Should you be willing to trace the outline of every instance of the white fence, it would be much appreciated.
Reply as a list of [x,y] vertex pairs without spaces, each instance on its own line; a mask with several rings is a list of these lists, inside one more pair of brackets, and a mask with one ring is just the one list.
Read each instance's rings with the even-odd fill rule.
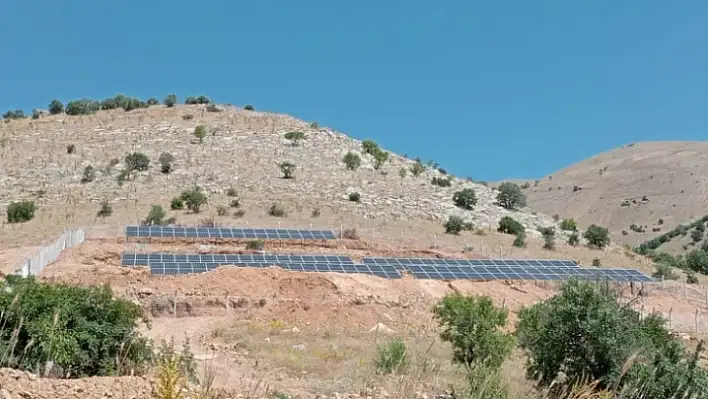
[[62,251],[77,245],[83,242],[85,238],[85,233],[83,229],[68,230],[52,243],[39,249],[37,254],[26,259],[24,263],[19,267],[19,272],[23,277],[27,277],[31,275],[37,275],[50,263],[54,262]]

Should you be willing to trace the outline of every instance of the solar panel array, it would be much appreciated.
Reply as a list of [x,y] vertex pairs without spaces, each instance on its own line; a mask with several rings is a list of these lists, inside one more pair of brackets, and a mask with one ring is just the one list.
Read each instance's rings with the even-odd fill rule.
[[231,239],[273,239],[296,240],[333,240],[337,238],[331,230],[271,229],[218,228],[194,227],[149,226],[148,226],[126,226],[126,237],[182,238],[208,238]]
[[336,255],[296,255],[276,254],[270,255],[248,254],[182,254],[152,253],[146,254],[124,253],[120,263],[125,266],[135,266],[148,265],[153,274],[168,275],[206,272],[225,265],[234,265],[240,267],[263,268],[273,266],[277,266],[290,271],[311,272],[330,272],[354,274],[367,274],[390,279],[401,278],[401,272],[406,272],[419,279],[449,280],[462,279],[479,281],[502,280],[565,280],[571,278],[577,278],[595,281],[636,282],[654,282],[652,278],[634,269],[581,267],[573,260],[473,259],[419,258],[397,258],[365,257],[362,264],[356,263],[348,256]]

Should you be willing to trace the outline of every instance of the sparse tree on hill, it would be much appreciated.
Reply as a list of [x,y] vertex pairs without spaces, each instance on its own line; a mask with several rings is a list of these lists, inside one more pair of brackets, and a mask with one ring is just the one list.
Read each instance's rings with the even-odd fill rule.
[[159,205],[152,205],[151,210],[141,224],[145,225],[161,225],[165,223],[166,211]]
[[125,167],[128,172],[137,171],[144,171],[148,170],[150,162],[148,157],[144,154],[137,152],[133,152],[135,153],[130,154],[125,157]]
[[373,151],[372,155],[374,159],[374,168],[377,170],[381,168],[389,158],[389,152],[383,150],[379,148],[377,148]]
[[507,234],[516,235],[521,232],[525,232],[524,226],[519,222],[509,216],[505,216],[500,219],[499,223],[498,232]]
[[169,108],[174,107],[177,103],[177,96],[174,94],[170,94],[166,96],[166,97],[163,101],[164,105]]
[[205,137],[206,137],[207,133],[207,129],[205,125],[200,125],[196,126],[194,131],[194,135],[198,140],[200,144],[202,144]]
[[499,192],[497,196],[497,200],[499,205],[507,209],[517,209],[526,206],[526,198],[520,187],[517,184],[509,182],[504,182],[498,187]]
[[291,142],[293,146],[298,146],[300,142],[301,141],[306,139],[306,135],[304,132],[298,131],[293,131],[285,134],[283,137]]
[[453,196],[453,201],[456,206],[468,210],[472,210],[477,203],[476,192],[471,188],[465,188],[465,189],[455,192]]
[[519,232],[518,234],[517,232],[515,239],[512,244],[515,247],[522,248],[526,247],[526,243],[525,240],[526,236],[525,232]]
[[107,217],[111,215],[113,210],[112,207],[109,202],[105,201],[101,203],[101,206],[97,214],[98,217],[103,217],[103,218]]
[[577,246],[579,243],[579,234],[577,230],[573,231],[572,232],[567,240],[567,244],[573,246]]
[[163,152],[158,159],[161,165],[161,171],[162,173],[167,174],[173,171],[173,167],[174,157],[168,152]]
[[565,219],[563,219],[560,224],[560,229],[566,231],[576,231],[577,229],[577,224],[573,219],[569,218]]
[[51,101],[49,105],[48,110],[51,115],[56,115],[60,114],[64,112],[64,106],[62,102],[56,99]]
[[244,106],[244,110],[251,111],[255,111],[255,107],[252,105],[249,104]]
[[90,165],[89,165],[85,167],[81,181],[81,183],[88,183],[94,181],[96,177],[96,172],[94,167]]
[[593,224],[588,227],[583,236],[587,241],[589,245],[600,249],[606,247],[610,242],[608,229]]
[[379,149],[378,145],[375,141],[366,139],[362,143],[362,152],[365,154],[374,155],[374,152]]
[[344,156],[343,161],[347,169],[351,170],[355,170],[359,168],[361,163],[361,158],[357,154],[350,151]]
[[283,178],[286,179],[293,179],[294,177],[294,172],[296,168],[296,165],[290,162],[287,161],[282,163],[279,166],[283,174]]
[[203,205],[207,204],[207,197],[203,192],[200,187],[196,186],[193,189],[187,190],[182,193],[180,197],[183,201],[187,208],[194,213],[199,213]]
[[28,201],[24,200],[17,202],[11,202],[8,206],[6,211],[7,217],[7,221],[10,223],[19,223],[31,220],[33,219],[37,208],[33,201]]
[[156,98],[152,97],[148,99],[146,103],[149,106],[154,106],[159,104],[159,100]]
[[547,227],[539,229],[544,239],[544,243],[543,248],[549,250],[554,250],[555,248],[555,228],[553,227]]

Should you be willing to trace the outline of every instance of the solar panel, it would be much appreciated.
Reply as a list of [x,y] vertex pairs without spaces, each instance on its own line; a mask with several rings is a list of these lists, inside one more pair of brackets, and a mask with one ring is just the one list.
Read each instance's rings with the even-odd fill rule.
[[[287,263],[275,264],[271,262],[265,263],[258,263],[254,262],[241,265],[237,267],[262,268],[273,266],[277,266],[290,271],[305,272],[329,272],[353,274],[367,274],[390,279],[401,278],[400,274],[391,266],[372,266],[360,264],[338,264],[316,263]],[[216,262],[151,262],[149,266],[152,274],[167,275],[171,275],[197,273],[203,273],[215,269],[222,265]]]
[[181,238],[220,238],[243,239],[276,239],[299,240],[332,240],[337,238],[331,230],[311,230],[289,229],[259,229],[225,228],[187,227],[157,226],[152,225],[150,226],[126,226],[126,237],[133,237]]
[[405,269],[418,279],[459,279],[482,280],[564,280],[572,278],[579,278],[589,280],[607,280],[621,282],[654,282],[652,278],[634,269],[582,268],[558,267],[523,267],[515,266],[498,267],[482,266],[474,267],[439,265],[406,265]]
[[481,266],[501,266],[506,267],[510,266],[551,267],[571,267],[575,268],[579,267],[575,261],[569,260],[553,260],[531,259],[460,259],[438,258],[395,258],[373,257],[365,257],[362,263],[369,264],[373,264],[392,265],[398,267],[399,270],[407,265],[416,265],[420,264],[437,265]]
[[279,263],[321,263],[344,264],[354,264],[353,260],[349,256],[337,255],[319,255],[299,254],[295,255],[281,254],[266,255],[254,254],[181,254],[159,253],[123,253],[121,257],[121,266],[136,266],[147,265],[154,262],[160,263],[169,262],[196,262],[207,263],[214,262],[222,264],[259,263],[266,263],[270,262]]

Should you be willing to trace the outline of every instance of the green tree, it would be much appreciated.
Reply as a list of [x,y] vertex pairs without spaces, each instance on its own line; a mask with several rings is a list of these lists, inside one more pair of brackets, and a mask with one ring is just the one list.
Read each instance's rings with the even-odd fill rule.
[[296,165],[290,162],[287,161],[282,163],[279,166],[283,174],[283,178],[286,179],[293,179],[294,177],[294,172],[296,168]]
[[549,250],[554,250],[555,248],[555,229],[552,227],[545,227],[538,230],[541,232],[542,236],[544,239],[544,243],[543,248]]
[[689,269],[702,274],[708,274],[708,252],[701,249],[695,249],[686,254],[685,259],[685,264]]
[[515,239],[512,244],[515,247],[522,248],[526,246],[526,244],[525,240],[526,236],[525,232],[519,232],[518,234],[517,232]]
[[425,165],[419,160],[421,159],[418,159],[411,165],[410,170],[413,175],[417,177],[425,171],[426,169]]
[[453,201],[456,206],[460,208],[468,210],[472,210],[477,203],[477,198],[474,189],[470,188],[465,188],[464,190],[458,191],[453,194]]
[[587,229],[583,235],[583,236],[587,241],[589,245],[601,249],[607,246],[610,242],[609,233],[607,229],[596,225],[592,223]]
[[379,148],[377,148],[373,151],[372,155],[374,159],[374,168],[377,170],[381,168],[389,158],[389,152],[383,150]]
[[347,169],[351,170],[355,170],[359,168],[361,163],[361,159],[359,155],[350,151],[344,156],[343,161]]
[[159,205],[152,205],[151,209],[147,216],[142,222],[143,225],[161,225],[165,224],[165,218],[167,214],[165,210]]
[[203,192],[200,187],[196,186],[189,190],[183,191],[180,197],[183,201],[187,208],[194,213],[199,213],[203,205],[207,204],[208,201],[206,196]]
[[564,231],[575,231],[577,230],[577,226],[576,222],[572,219],[570,218],[566,218],[568,219],[563,219],[560,224],[560,229]]
[[203,141],[207,134],[207,127],[204,125],[199,124],[201,125],[196,126],[193,134],[198,140],[200,144],[204,142]]
[[33,219],[37,208],[34,202],[32,201],[23,200],[18,202],[11,202],[8,206],[6,211],[7,215],[7,219],[9,223],[18,223],[28,221]]
[[305,133],[300,131],[292,131],[285,134],[283,137],[291,142],[293,146],[298,146],[300,142],[301,141],[306,139],[307,138]]
[[151,97],[146,101],[146,105],[149,106],[154,106],[159,104],[159,100],[157,98]]
[[496,308],[490,298],[485,296],[469,297],[454,293],[445,296],[442,300],[434,309],[434,315],[442,330],[440,336],[442,340],[451,344],[453,348],[453,361],[463,364],[470,370],[480,365],[488,366],[495,369],[499,368],[514,347],[514,340],[511,335],[500,330],[507,323],[507,310]]
[[568,238],[567,243],[567,244],[573,246],[577,246],[579,243],[579,233],[576,229],[574,232],[573,230]]
[[378,144],[375,141],[366,139],[362,143],[362,152],[365,154],[374,155],[374,152],[378,150],[379,148]]
[[64,106],[62,102],[56,99],[51,101],[49,105],[48,110],[51,115],[56,115],[60,114],[64,112]]
[[125,157],[125,167],[128,172],[135,171],[144,171],[148,170],[150,162],[148,157],[140,152],[135,152],[130,154]]
[[517,184],[509,182],[505,182],[500,184],[499,189],[498,187],[499,192],[497,196],[497,200],[499,205],[507,209],[517,209],[526,206],[526,197],[519,186]]
[[158,161],[160,162],[161,168],[161,172],[165,174],[167,174],[173,171],[173,167],[174,157],[168,152],[164,152],[159,156]]
[[511,217],[509,216],[505,216],[500,219],[499,223],[498,232],[504,233],[506,234],[517,235],[522,232],[525,232],[525,229],[523,225]]
[[463,219],[457,216],[450,216],[444,225],[446,235],[447,234],[458,235],[462,231],[468,229],[468,224],[465,223]]
[[175,94],[168,94],[163,101],[164,105],[169,108],[174,107],[177,103],[178,102],[177,97]]

